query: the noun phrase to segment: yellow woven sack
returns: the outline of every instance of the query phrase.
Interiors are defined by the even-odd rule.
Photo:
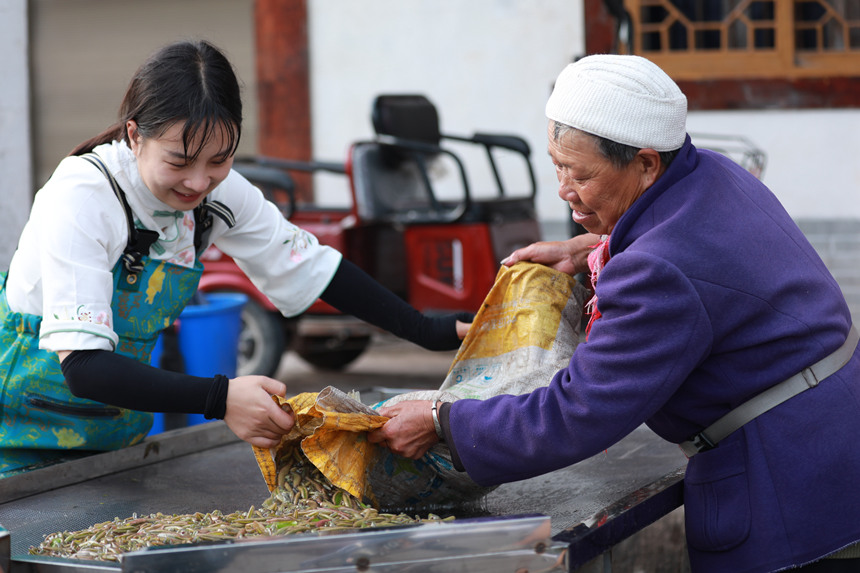
[[[497,274],[494,285],[488,294],[456,356],[440,390],[454,392],[458,398],[484,399],[501,394],[522,394],[547,384],[558,369],[566,365],[578,341],[578,326],[582,312],[583,289],[573,277],[545,266],[533,263],[519,263],[510,268],[502,266]]]
[[[585,292],[574,278],[544,266],[531,263],[520,263],[510,268],[502,267],[440,388],[402,394],[374,406],[391,405],[405,399],[453,401],[464,398],[484,399],[501,394],[521,394],[547,384],[558,369],[567,363],[577,343]],[[447,447],[440,443],[418,462],[402,458],[366,441],[366,431],[381,427],[389,419],[339,390],[328,387],[318,393],[304,393],[288,399],[274,397],[276,402],[292,409],[296,417],[295,428],[272,450],[255,447],[255,455],[270,492],[277,486],[276,462],[285,451],[299,445],[305,455],[331,482],[361,500],[389,507],[419,507],[423,504],[445,504],[478,498],[490,490],[471,482],[467,474],[454,470]]]
[[[254,454],[270,493],[277,485],[277,471],[276,462],[284,451],[298,446],[312,464],[336,486],[345,490],[358,499],[372,499],[372,495],[367,486],[367,469],[376,455],[376,446],[366,441],[366,432],[381,427],[388,419],[341,391],[331,387],[327,387],[318,393],[303,393],[287,399],[277,396],[272,397],[282,408],[292,408],[296,422],[291,432],[282,438],[278,446],[271,449],[254,447]]]
[[[373,407],[391,406],[405,400],[423,400],[452,402],[462,399],[484,400],[502,394],[520,395],[547,385],[558,371],[567,365],[578,343],[583,304],[588,291],[571,276],[539,264],[522,262],[510,267],[501,267],[495,281],[459,350],[445,379],[438,390],[420,390],[397,395]],[[388,509],[416,509],[462,505],[478,500],[494,488],[477,485],[466,473],[454,469],[449,448],[440,442],[419,460],[404,459],[386,450],[370,468],[369,485],[382,507]]]

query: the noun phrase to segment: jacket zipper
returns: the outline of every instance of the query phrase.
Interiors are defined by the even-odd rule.
[[[71,404],[60,402],[43,397],[28,395],[27,402],[31,405],[46,410],[78,417],[117,417],[121,415],[121,409],[114,407],[76,406]]]

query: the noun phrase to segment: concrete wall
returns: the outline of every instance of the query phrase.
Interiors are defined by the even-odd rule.
[[[773,110],[693,112],[688,118],[688,131],[693,132],[743,134],[767,153],[769,162],[762,179],[777,195],[794,219],[860,219],[860,164],[856,157],[860,144],[860,110],[846,109],[827,110]]]
[[[312,74],[312,122],[315,154],[328,158],[342,158],[350,142],[373,134],[369,116],[372,97],[381,92],[416,92],[425,94],[438,106],[443,132],[506,131],[524,136],[530,143],[539,183],[538,210],[547,240],[565,237],[568,215],[557,196],[555,173],[546,155],[544,106],[553,81],[564,65],[584,52],[584,28],[582,0],[548,0],[533,3],[508,0],[417,0],[406,3],[399,0],[369,0],[361,3],[342,0],[315,0],[309,3]],[[855,156],[860,146],[860,110],[700,111],[689,115],[688,129],[693,133],[722,136],[743,136],[766,153],[767,164],[762,178],[808,235],[841,284],[855,316],[860,317],[860,221],[860,165]],[[344,190],[338,181],[327,181],[316,187],[321,198],[334,204],[344,200]]]
[[[314,149],[316,153],[340,158],[351,141],[372,135],[369,113],[373,96],[383,91],[418,92],[428,95],[439,108],[443,131],[470,133],[477,130],[509,131],[523,135],[531,144],[541,188],[539,211],[543,219],[558,220],[565,216],[557,203],[555,173],[546,156],[544,105],[554,78],[566,63],[583,54],[584,26],[581,1],[553,0],[532,3],[503,0],[425,0],[405,3],[397,0],[372,0],[355,4],[340,0],[315,0],[309,4],[311,51]],[[745,136],[768,154],[768,166],[763,176],[795,218],[860,219],[860,202],[855,199],[860,181],[860,163],[855,160],[855,150],[860,148],[860,110],[776,110],[699,112],[689,114],[689,131],[709,134]]]
[[[0,189],[2,205],[0,209],[0,272],[7,269],[31,205],[31,159],[28,66],[27,0],[0,0],[0,53],[4,54],[0,60],[0,115]]]
[[[559,219],[558,199],[555,195],[555,173],[546,157],[544,106],[558,71],[584,51],[583,9],[581,0],[544,0],[535,3],[510,0],[425,0],[405,2],[398,0],[371,0],[360,2],[337,0],[315,0],[309,3],[313,145],[316,154],[329,158],[343,158],[350,143],[373,135],[370,117],[372,99],[380,93],[422,93],[438,107],[442,133],[469,135],[476,131],[507,132],[523,136],[530,142],[540,184],[540,216]],[[335,183],[327,188],[316,185],[324,200],[337,201],[338,188]],[[489,173],[476,173],[475,188],[489,185]]]
[[[565,234],[567,214],[556,194],[555,172],[546,156],[544,105],[558,71],[584,51],[583,0],[544,0],[535,3],[510,0],[365,0],[312,0],[308,1],[313,144],[317,159],[343,160],[351,142],[372,136],[370,105],[379,93],[424,93],[438,106],[443,133],[468,134],[481,130],[517,133],[529,140],[539,183],[538,212],[550,239]],[[181,37],[203,36],[225,48],[245,83],[246,121],[242,153],[255,152],[256,117],[254,79],[252,0],[154,0],[144,3],[127,0],[77,0],[73,2],[31,0],[33,107],[36,188],[71,147],[111,123],[128,80],[141,59],[162,44]],[[860,317],[859,254],[854,247],[860,227],[860,202],[856,198],[860,181],[860,166],[853,151],[860,147],[860,110],[774,110],[702,112],[690,113],[689,130],[695,133],[743,136],[766,152],[768,161],[763,178],[803,228],[812,230],[814,243],[839,279],[856,315]],[[345,204],[348,192],[341,178],[329,177],[317,181],[318,198],[329,204]],[[17,7],[18,20],[0,18],[0,31],[17,30],[17,35],[0,34],[0,42],[13,46],[25,29],[19,22],[25,0],[0,0],[0,6]],[[24,140],[16,129],[11,145],[6,134],[1,145],[17,150]],[[489,183],[489,173],[478,173],[475,188]],[[19,48],[19,60],[27,54]]]
[[[130,0],[76,0],[72,2],[57,2],[50,0],[30,0],[31,11],[32,47],[33,125],[35,145],[35,187],[40,187],[48,178],[57,164],[75,145],[97,134],[115,122],[120,103],[132,75],[145,58],[164,44],[181,39],[206,39],[220,47],[231,60],[243,85],[244,117],[241,153],[255,153],[257,120],[253,28],[253,0],[149,0],[145,2]]]

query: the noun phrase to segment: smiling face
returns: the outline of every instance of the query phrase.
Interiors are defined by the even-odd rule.
[[[209,193],[227,177],[233,164],[233,150],[223,128],[216,128],[210,132],[210,137],[200,145],[200,140],[190,141],[190,150],[200,149],[195,158],[188,156],[182,139],[183,122],[175,122],[157,138],[146,138],[141,135],[134,120],[126,124],[130,146],[137,160],[138,168],[143,182],[159,200],[176,210],[190,210],[198,206]]]
[[[559,197],[568,203],[572,211],[573,221],[581,225],[589,232],[599,234],[609,234],[623,214],[633,203],[665,170],[656,151],[649,149],[639,150],[633,160],[627,166],[619,168],[601,153],[597,139],[580,131],[565,131],[556,139],[553,132],[553,122],[549,123],[548,134],[549,143],[548,151],[556,170],[559,183]]]

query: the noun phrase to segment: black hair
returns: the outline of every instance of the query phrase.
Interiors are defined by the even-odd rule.
[[[610,162],[615,168],[622,169],[631,163],[640,149],[636,147],[616,142],[598,135],[592,134],[557,121],[552,120],[553,139],[557,141],[563,136],[568,133],[572,134],[576,132],[582,133],[595,139],[599,150],[602,156]],[[680,150],[680,148],[674,150],[658,152],[663,165],[667,167],[670,165]]]
[[[242,106],[239,83],[232,65],[221,51],[207,41],[180,41],[161,48],[142,64],[131,80],[120,107],[118,122],[100,134],[78,145],[69,155],[80,155],[103,143],[121,139],[129,143],[126,124],[130,119],[136,122],[141,137],[157,138],[177,122],[183,122],[182,137],[186,158],[193,160],[217,130],[222,130],[227,142],[226,156],[234,155],[241,136]]]

